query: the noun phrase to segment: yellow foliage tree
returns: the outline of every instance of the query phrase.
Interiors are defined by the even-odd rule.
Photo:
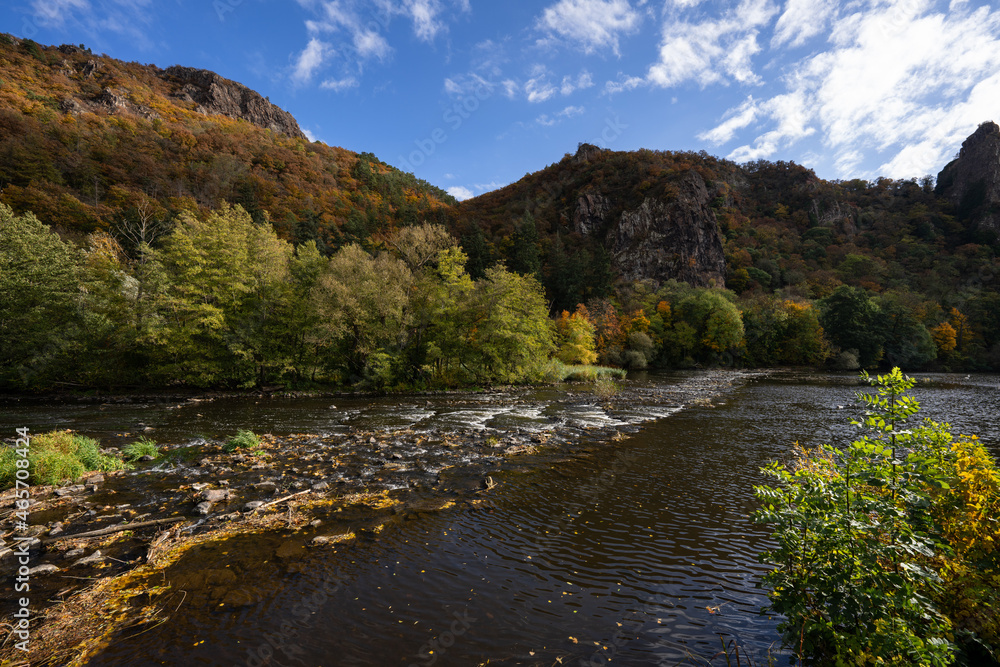
[[[940,351],[945,353],[950,352],[956,349],[957,341],[957,333],[954,327],[948,322],[942,322],[931,330],[932,336]]]
[[[556,322],[556,326],[560,344],[556,357],[564,363],[589,365],[597,361],[598,356],[595,350],[595,326],[587,317],[587,310],[581,304],[573,314],[564,310]]]

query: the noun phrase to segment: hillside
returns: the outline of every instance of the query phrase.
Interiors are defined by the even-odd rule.
[[[435,220],[453,200],[446,192],[386,165],[373,156],[308,141],[293,117],[254,91],[211,72],[176,66],[167,69],[95,55],[81,46],[44,47],[8,36],[0,36],[0,200],[18,213],[30,211],[65,234],[77,238],[96,230],[111,230],[151,218],[165,224],[183,210],[203,214],[225,203],[240,204],[260,222],[266,210],[280,237],[297,242],[314,240],[329,248],[422,220]]]
[[[428,387],[560,377],[560,363],[622,366],[821,365],[848,368],[900,365],[905,369],[1000,370],[1000,126],[984,122],[936,179],[827,181],[791,161],[738,164],[700,152],[612,151],[588,145],[506,187],[464,202],[375,158],[307,140],[293,117],[247,87],[205,70],[124,63],[77,46],[46,47],[7,36],[0,46],[0,386],[262,386],[365,383],[379,387]]]
[[[746,363],[769,363],[796,358],[770,338],[775,320],[789,317],[776,304],[791,302],[829,310],[829,299],[841,289],[865,307],[857,323],[839,322],[831,315],[822,321],[830,353],[859,348],[863,364],[892,361],[914,367],[938,364],[954,368],[1000,368],[1000,243],[997,235],[1000,201],[1000,126],[986,121],[964,144],[958,157],[935,179],[826,181],[797,163],[761,161],[742,165],[701,153],[641,150],[621,153],[581,144],[577,152],[502,189],[461,203],[451,217],[474,266],[484,266],[499,258],[518,270],[531,270],[540,277],[556,312],[584,303],[593,311],[609,297],[621,308],[642,303],[648,316],[657,299],[635,295],[656,292],[667,280],[676,279],[694,286],[724,286],[734,293],[746,327],[746,352],[737,355]]]

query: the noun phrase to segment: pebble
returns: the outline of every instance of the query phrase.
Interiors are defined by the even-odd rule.
[[[97,550],[89,556],[80,559],[73,563],[73,567],[84,565],[93,565],[101,562],[105,559],[100,550]]]
[[[266,503],[263,501],[250,501],[243,506],[246,511],[252,511]]]
[[[46,574],[52,572],[56,572],[61,569],[52,564],[42,564],[32,568],[28,572],[29,575],[42,574]]]
[[[213,503],[208,501],[204,501],[196,505],[194,512],[197,514],[204,516],[209,514],[212,508]]]

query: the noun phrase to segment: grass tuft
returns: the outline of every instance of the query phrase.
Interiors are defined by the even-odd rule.
[[[238,449],[245,449],[254,450],[259,448],[261,444],[260,436],[249,430],[239,430],[236,435],[230,438],[224,446],[224,450],[228,452],[232,452]]]
[[[133,462],[138,460],[145,456],[151,456],[156,459],[159,455],[159,449],[155,441],[144,437],[135,442],[125,446],[122,450],[123,459],[129,462]]]

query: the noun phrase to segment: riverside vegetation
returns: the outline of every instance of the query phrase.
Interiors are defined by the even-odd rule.
[[[764,471],[775,483],[755,489],[762,506],[755,519],[773,525],[778,546],[761,557],[775,568],[763,580],[771,590],[771,610],[785,616],[781,624],[785,642],[799,659],[822,665],[982,665],[997,661],[1000,639],[1000,474],[995,461],[974,436],[952,436],[948,425],[926,420],[919,426],[908,426],[905,421],[919,412],[919,404],[906,393],[915,383],[896,368],[887,374],[869,379],[877,391],[858,395],[865,410],[860,438],[841,448],[826,445],[810,451],[797,447],[791,464],[774,463]]]

